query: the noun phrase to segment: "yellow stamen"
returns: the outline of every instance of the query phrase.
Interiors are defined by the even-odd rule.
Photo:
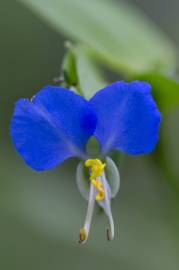
[[[104,199],[105,198],[105,194],[103,185],[101,181],[96,178],[101,176],[106,165],[104,162],[104,164],[98,159],[89,159],[85,161],[85,166],[90,168],[91,172],[90,173],[90,178],[91,182],[96,189],[98,190],[98,194],[96,196],[96,200],[99,201]]]
[[[104,164],[98,159],[88,159],[87,161],[86,159],[85,165],[86,167],[90,167],[91,169],[91,171],[90,180],[96,179],[94,178],[101,176],[104,169],[106,165],[104,162]]]
[[[79,241],[80,243],[86,240],[87,234],[85,228],[81,228],[80,230],[79,237],[80,240]]]
[[[91,182],[96,189],[98,190],[98,194],[96,196],[96,200],[99,201],[104,199],[105,198],[105,194],[102,182],[99,180],[95,179],[94,178]]]

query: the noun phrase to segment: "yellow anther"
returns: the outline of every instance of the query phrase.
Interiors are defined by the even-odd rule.
[[[90,176],[90,180],[92,180],[96,178],[97,177],[101,176],[106,165],[104,162],[104,164],[98,159],[88,159],[87,161],[86,159],[85,165],[86,167],[90,167],[91,171]]]
[[[95,188],[96,187],[99,191],[102,187],[103,186],[101,181],[96,179],[92,179],[94,180],[91,180],[91,182]]]
[[[96,196],[96,201],[104,200],[105,197],[104,190],[100,191],[99,192]]]
[[[90,168],[90,178],[91,182],[96,189],[98,190],[98,194],[96,195],[96,199],[97,201],[102,200],[105,198],[105,193],[103,185],[101,181],[96,178],[101,176],[106,165],[104,162],[104,164],[98,159],[89,159],[85,161],[85,166]]]
[[[95,179],[94,178],[91,182],[96,189],[98,190],[98,194],[96,196],[96,200],[99,201],[104,199],[105,198],[105,194],[102,182],[99,180]]]
[[[104,164],[98,159],[89,159],[85,161],[85,166],[90,168],[90,180],[93,186],[98,190],[98,194],[96,195],[96,199],[97,201],[102,200],[105,198],[105,193],[103,185],[101,181],[96,178],[101,176],[106,165],[104,162]]]
[[[81,228],[80,230],[79,237],[79,243],[81,243],[86,240],[87,234],[85,228]]]

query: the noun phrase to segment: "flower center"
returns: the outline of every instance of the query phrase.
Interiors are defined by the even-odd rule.
[[[109,229],[107,229],[107,237],[108,241],[111,241],[114,237],[114,224],[111,209],[111,199],[112,197],[111,188],[106,178],[105,171],[105,166],[107,165],[100,160],[98,159],[89,159],[85,161],[85,165],[89,170],[89,174],[90,186],[88,200],[88,205],[84,226],[80,229],[79,236],[79,244],[83,243],[84,244],[87,240],[89,233],[92,221],[93,211],[94,213],[95,201],[103,209],[108,218],[109,224]],[[78,174],[79,176],[79,171]]]
[[[96,201],[99,201],[104,200],[105,197],[105,193],[103,184],[99,178],[100,177],[101,177],[103,172],[106,165],[107,164],[103,163],[98,159],[89,159],[85,161],[85,166],[90,168],[90,180],[92,185],[97,189],[98,193],[96,196]]]

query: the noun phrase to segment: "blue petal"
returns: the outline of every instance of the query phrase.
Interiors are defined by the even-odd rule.
[[[84,149],[89,138],[93,133],[96,126],[96,116],[85,99],[71,91],[60,87],[46,86],[30,101],[27,99],[21,99],[16,104],[14,114],[12,118],[10,132],[15,147],[21,156],[29,166],[39,171],[55,167],[69,157],[77,156],[83,158],[85,154]]]
[[[126,82],[120,81],[114,83],[99,91],[90,101],[90,103],[96,112],[98,120],[97,126],[94,134],[101,146],[101,151],[103,155],[110,151],[116,149],[134,155],[148,153],[154,149],[158,140],[158,135],[161,116],[153,99],[150,93],[151,87],[148,83],[144,82],[136,81],[128,83]]]

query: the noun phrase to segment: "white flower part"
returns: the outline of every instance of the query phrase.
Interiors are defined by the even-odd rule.
[[[107,174],[107,184],[109,185],[111,192],[111,197],[112,199],[116,197],[117,193],[119,192],[120,184],[120,177],[119,170],[116,166],[114,162],[111,158],[107,157],[106,158],[106,165],[105,170]],[[90,182],[89,179],[86,178],[83,168],[84,168],[84,163],[82,162],[80,162],[77,167],[76,172],[76,181],[78,189],[83,198],[88,201],[89,199]]]
[[[84,170],[83,172],[84,164],[83,162],[80,162],[77,167],[76,172],[76,183],[79,191],[83,198],[88,201],[89,199],[90,187],[90,183],[89,179],[85,179]]]
[[[111,199],[114,198],[119,190],[120,184],[120,176],[117,168],[114,162],[108,157],[106,159],[106,164],[101,162],[101,160],[97,159],[90,159],[85,161],[85,166],[89,168],[89,172],[90,176],[89,182],[85,181],[85,177],[83,169],[83,163],[81,162],[78,166],[76,175],[77,185],[80,192],[85,199],[88,200],[88,206],[85,220],[84,225],[80,230],[79,237],[79,243],[85,243],[87,240],[89,235],[95,204],[95,200],[99,206],[103,209],[108,219],[109,224],[109,228],[107,230],[107,238],[110,242],[114,237],[114,225],[112,213],[111,208]],[[106,178],[106,172],[108,177],[109,179]]]
[[[103,185],[105,193],[105,198],[103,200],[99,201],[98,202],[98,203],[103,209],[108,218],[109,224],[109,229],[107,229],[107,238],[109,241],[113,240],[114,236],[114,223],[111,208],[111,197],[112,199],[111,193],[111,189],[106,178],[104,170],[101,177],[100,178],[102,179],[100,179]]]
[[[91,184],[90,183],[90,188],[88,204],[87,212],[85,220],[84,227],[80,229],[79,239],[79,243],[85,243],[87,241],[90,230],[92,219],[93,214],[95,205],[96,195],[96,191],[95,187]]]
[[[120,179],[119,168],[117,168],[114,162],[111,158],[107,157],[106,158],[106,168],[107,176],[108,176],[107,178],[109,185],[111,189],[111,197],[114,198],[115,198],[118,192],[119,192],[120,186]]]

